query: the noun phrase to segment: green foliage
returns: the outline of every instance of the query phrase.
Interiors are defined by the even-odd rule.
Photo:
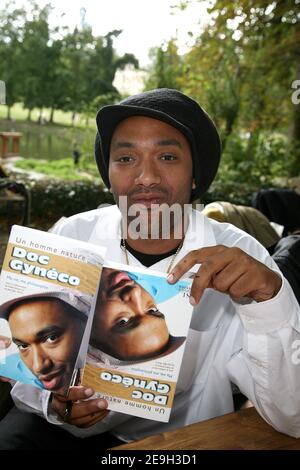
[[[208,192],[201,197],[201,203],[205,205],[212,202],[217,201],[225,201],[240,205],[251,206],[253,197],[258,190],[262,188],[262,186],[252,186],[248,184],[244,184],[238,181],[229,180],[223,181],[216,179],[211,186]]]
[[[138,62],[133,54],[127,53],[120,57],[116,54],[114,47],[114,39],[118,37],[122,31],[118,30],[111,31],[104,36],[95,37],[90,26],[83,21],[80,27],[75,27],[73,31],[66,27],[57,27],[50,30],[48,18],[52,8],[49,4],[42,8],[32,0],[27,3],[26,8],[16,10],[13,1],[8,2],[0,12],[1,29],[0,34],[0,78],[6,82],[7,90],[7,103],[8,107],[21,100],[29,111],[28,120],[32,109],[39,108],[41,120],[42,108],[51,108],[50,122],[53,121],[54,110],[60,109],[72,112],[72,123],[77,113],[95,114],[95,99],[102,97],[107,100],[111,97],[114,101],[119,96],[113,85],[113,81],[117,68],[124,68],[128,63],[138,67]]]
[[[12,11],[8,11],[8,5],[5,5],[4,9],[0,13],[0,22],[1,26],[0,31],[0,74],[1,80],[5,81],[6,87],[6,103],[8,108],[7,117],[10,118],[10,109],[12,105],[18,101],[21,95],[22,86],[21,81],[15,78],[21,76],[22,57],[21,42],[22,40],[19,28],[19,23],[22,19],[24,14],[24,9],[15,9]]]
[[[156,88],[179,88],[178,78],[182,75],[182,62],[177,49],[176,41],[172,39],[164,45],[157,48],[153,48],[151,52],[152,62],[148,79],[144,88],[148,90]]]
[[[224,152],[223,162],[221,167],[222,181],[237,181],[258,184],[287,176],[298,176],[300,172],[300,106],[291,103],[291,85],[294,80],[300,79],[300,16],[299,5],[293,0],[270,2],[263,0],[238,0],[234,2],[216,0],[209,5],[210,21],[194,40],[194,44],[189,53],[181,57],[181,67],[168,62],[168,75],[176,78],[177,87],[198,101],[212,116],[220,131]],[[159,84],[159,77],[163,78],[165,51],[161,50],[154,56],[154,77]],[[191,1],[180,1],[179,8],[186,8]]]
[[[239,134],[235,133],[230,136],[223,155],[217,176],[208,193],[204,198],[206,203],[216,200],[224,200],[235,203],[247,205],[251,204],[252,196],[260,189],[266,187],[281,186],[285,186],[291,173],[290,165],[293,165],[296,158],[287,140],[287,138],[279,134],[258,134],[253,141],[253,136],[249,135],[242,138]],[[249,156],[249,147],[252,153]]]
[[[77,181],[73,182],[54,180],[40,180],[38,181],[19,176],[18,180],[24,183],[30,191],[31,199],[31,226],[41,229],[47,230],[58,220],[62,217],[68,217],[77,213],[95,209],[101,204],[109,204],[113,203],[111,194],[106,190],[100,182],[90,181]]]

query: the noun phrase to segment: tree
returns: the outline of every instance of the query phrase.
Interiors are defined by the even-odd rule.
[[[58,72],[60,72],[57,67],[60,53],[60,42],[56,41],[52,42],[48,19],[51,8],[48,4],[40,10],[35,3],[32,3],[31,11],[23,26],[23,37],[22,48],[23,62],[22,66],[23,76],[22,96],[23,96],[24,107],[29,110],[28,119],[30,119],[30,115],[33,108],[38,107],[40,110],[40,120],[42,115],[42,111],[44,107],[54,107],[55,103],[55,93],[61,92],[61,88],[55,89],[59,84]]]
[[[235,125],[240,111],[241,93],[241,85],[244,79],[245,72],[242,59],[242,54],[238,44],[232,38],[230,33],[226,28],[222,34],[215,30],[207,27],[202,34],[198,37],[194,46],[184,59],[183,70],[182,76],[178,81],[182,90],[189,94],[201,103],[213,117],[222,133],[222,138],[223,148],[225,148],[227,139],[233,131]]]
[[[172,39],[160,47],[151,49],[150,56],[152,59],[152,66],[150,69],[149,77],[146,83],[145,88],[149,90],[155,88],[179,88],[179,84],[178,80],[182,73],[182,60],[178,53],[178,51],[175,39]]]
[[[64,108],[66,110],[72,111],[72,120],[73,124],[76,114],[84,111],[86,97],[85,93],[86,89],[86,68],[89,61],[89,57],[94,46],[94,38],[90,27],[85,25],[84,25],[83,29],[75,28],[72,32],[68,32],[62,39],[62,47],[61,56],[62,65],[65,71],[65,75],[67,86],[65,92],[66,98]]]
[[[81,8],[81,24],[72,31],[67,27],[50,29],[49,24],[49,15],[52,8],[49,3],[42,8],[33,0],[29,0],[26,10],[22,9],[17,10],[13,1],[9,2],[0,13],[0,19],[3,26],[0,31],[0,79],[6,81],[8,113],[10,117],[10,108],[17,101],[23,101],[24,107],[28,109],[28,120],[32,110],[37,107],[40,109],[40,119],[44,107],[51,108],[50,122],[52,122],[55,109],[63,109],[72,112],[72,119],[73,123],[77,113],[84,112],[88,114],[93,110],[97,100],[105,100],[118,98],[118,94],[113,85],[116,70],[130,63],[138,68],[138,62],[133,54],[128,53],[120,57],[116,54],[113,44],[114,39],[119,36],[122,30],[113,30],[103,37],[94,37],[91,28],[85,21],[85,10]]]
[[[108,33],[106,36],[94,38],[94,46],[89,52],[83,78],[85,84],[84,95],[84,111],[88,114],[94,114],[98,103],[108,104],[114,102],[119,98],[119,94],[113,85],[115,74],[117,69],[123,69],[127,64],[131,64],[138,69],[138,62],[136,58],[133,54],[127,53],[120,57],[117,55],[113,45],[113,41],[123,31],[115,30]]]
[[[279,0],[272,2],[264,0],[239,0],[233,3],[229,3],[223,0],[216,0],[210,11],[215,16],[214,27],[221,32],[230,23],[233,34],[239,38],[248,72],[244,90],[244,107],[243,118],[254,130],[267,129],[272,130],[287,127],[291,121],[290,139],[296,156],[295,164],[291,170],[294,175],[300,174],[300,143],[299,108],[291,103],[291,85],[294,79],[300,78],[300,15],[298,2],[294,0]]]
[[[22,85],[21,79],[22,75],[22,65],[23,59],[21,50],[22,36],[22,32],[19,27],[20,22],[24,16],[24,9],[15,9],[11,12],[11,4],[7,3],[2,11],[0,11],[0,22],[1,26],[0,31],[0,79],[4,81],[6,85],[6,93],[7,119],[11,119],[10,109],[13,105],[20,100]]]

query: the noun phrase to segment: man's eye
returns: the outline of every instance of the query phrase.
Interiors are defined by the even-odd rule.
[[[58,338],[58,336],[54,334],[52,335],[51,335],[46,338],[46,342],[52,344],[50,343],[54,343]]]
[[[154,306],[152,307],[147,310],[147,314],[149,314],[153,316],[158,318],[163,319],[165,318],[164,314],[156,307]]]
[[[159,311],[158,308],[154,307],[150,307],[152,308],[148,309],[147,313],[154,314],[152,313],[157,313]]]
[[[161,156],[161,159],[165,161],[173,161],[177,159],[176,156],[175,156],[171,154],[165,154]]]
[[[124,317],[120,318],[117,322],[117,325],[121,327],[127,325],[127,324],[129,321],[130,320],[126,317]]]
[[[133,159],[133,157],[129,156],[123,156],[119,158],[118,161],[118,162],[125,163],[131,162]]]
[[[28,349],[28,345],[24,344],[18,344],[17,346],[20,351],[26,351],[24,350]]]

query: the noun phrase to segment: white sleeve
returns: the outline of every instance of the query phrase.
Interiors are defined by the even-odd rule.
[[[300,309],[298,303],[288,282],[282,276],[283,282],[280,291],[274,298],[264,302],[257,303],[253,302],[246,305],[234,304],[244,327],[243,348],[233,356],[227,364],[227,369],[231,379],[251,401],[263,418],[277,430],[295,437],[300,437]],[[272,268],[276,269],[275,263],[270,263]]]
[[[49,391],[39,389],[39,388],[17,382],[14,386],[11,392],[12,397],[16,406],[22,411],[33,413],[45,418],[50,424],[58,425],[75,436],[85,438],[96,434],[100,434],[113,429],[118,425],[132,418],[131,416],[110,411],[106,417],[103,420],[88,428],[83,429],[63,422],[61,418],[52,410],[50,402],[49,402],[51,394]]]
[[[16,382],[12,389],[11,394],[13,400],[17,408],[18,408],[22,411],[29,412],[36,414],[42,417],[46,417],[48,408],[49,401],[51,393],[49,391],[40,389],[31,385],[24,384],[20,382]]]
[[[98,209],[90,211],[72,216],[68,218],[62,218],[50,229],[51,233],[55,234],[60,235],[74,239],[83,241],[88,242],[91,234],[100,219],[100,213]]]

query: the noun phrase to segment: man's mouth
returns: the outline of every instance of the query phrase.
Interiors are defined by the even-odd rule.
[[[61,387],[60,386],[64,373],[64,369],[62,369],[53,374],[49,374],[49,375],[43,377],[39,377],[39,379],[47,390],[54,390]]]
[[[161,205],[164,201],[165,203],[165,198],[162,194],[152,193],[141,193],[132,197],[131,200],[133,204],[143,205],[144,206],[148,209],[149,207],[150,209],[152,205]]]

